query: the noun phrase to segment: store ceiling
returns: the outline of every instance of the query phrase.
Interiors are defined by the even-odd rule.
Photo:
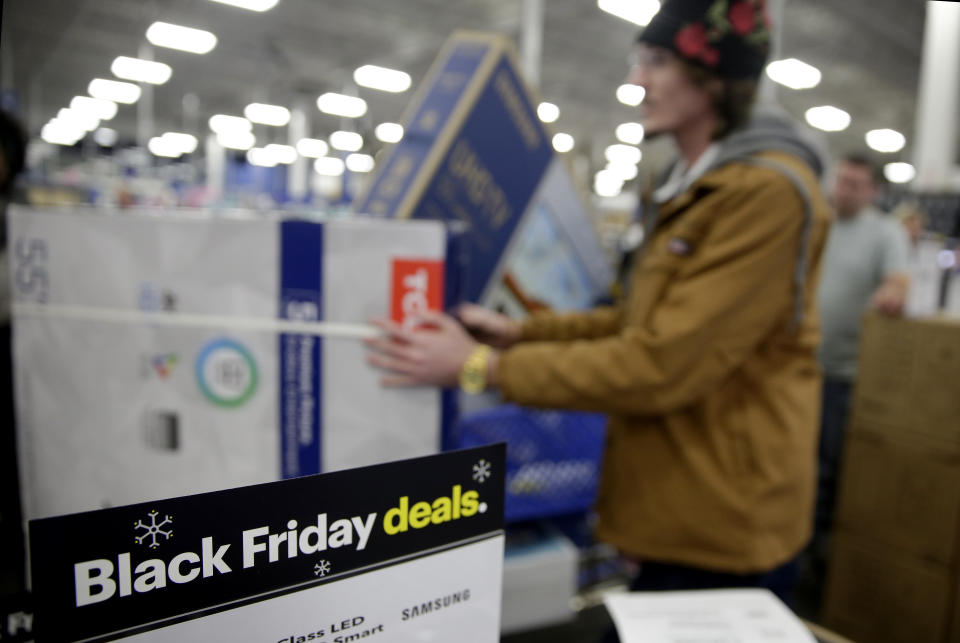
[[[407,70],[420,83],[443,41],[456,29],[489,30],[520,38],[523,0],[284,0],[263,14],[204,0],[14,0],[3,3],[2,41],[4,86],[16,89],[32,134],[97,76],[110,78],[110,64],[117,55],[136,56],[145,43],[145,30],[155,19],[202,28],[216,33],[220,42],[210,54],[201,56],[156,48],[154,58],[173,66],[173,79],[153,91],[157,133],[171,129],[205,132],[207,118],[214,113],[240,114],[247,103],[257,101],[291,105],[300,98],[310,107],[312,132],[321,137],[341,124],[316,110],[315,99],[321,92],[342,90],[358,65],[370,63]],[[888,126],[907,134],[908,148],[896,156],[908,159],[924,22],[924,3],[920,0],[787,0],[780,56],[797,57],[822,69],[823,81],[816,89],[801,91],[778,88],[781,101],[798,118],[812,105],[833,104],[850,112],[854,121],[846,132],[825,135],[834,154],[864,148],[865,131]],[[580,150],[590,150],[596,158],[613,139],[615,125],[635,117],[633,110],[618,103],[613,93],[626,74],[626,57],[637,27],[599,10],[593,0],[545,0],[541,97],[559,105],[562,114],[554,128],[574,134]],[[371,108],[360,127],[369,131],[380,121],[399,121],[413,91],[397,95],[361,89]],[[127,140],[135,137],[138,106],[123,106],[112,124]],[[183,97],[192,93],[199,99],[199,119],[185,117]]]

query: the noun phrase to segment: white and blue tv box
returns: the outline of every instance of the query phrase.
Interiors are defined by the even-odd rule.
[[[87,209],[41,210],[14,207],[9,214],[9,247],[13,313],[18,445],[25,518],[29,519],[233,487],[429,454],[441,450],[444,426],[456,420],[450,396],[432,388],[392,390],[380,386],[381,373],[366,364],[362,337],[370,333],[369,318],[390,316],[401,322],[424,307],[440,309],[453,298],[458,278],[446,268],[450,236],[443,223],[364,220],[306,221],[259,215],[216,216],[183,212],[106,213]]]
[[[563,158],[553,151],[552,134],[537,116],[536,104],[520,75],[510,40],[500,35],[457,32],[448,40],[414,98],[405,117],[403,139],[386,151],[368,190],[354,205],[354,211],[376,217],[454,221],[466,224],[466,255],[470,271],[464,283],[464,300],[490,304],[502,295],[504,275],[510,274],[512,287],[520,286],[525,295],[557,309],[585,308],[606,292],[614,275]],[[539,250],[548,245],[547,255]]]

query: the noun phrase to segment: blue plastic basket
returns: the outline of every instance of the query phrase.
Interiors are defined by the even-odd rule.
[[[506,500],[505,517],[507,522],[512,522],[587,511],[595,500],[604,445],[606,420],[602,415],[575,412],[538,410],[507,405],[466,415],[459,422],[456,440],[457,448],[467,448],[501,442],[507,442]]]

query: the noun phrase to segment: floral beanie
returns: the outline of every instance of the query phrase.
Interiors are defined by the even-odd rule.
[[[638,42],[668,48],[689,62],[713,71],[722,77],[736,79],[756,79],[763,70],[770,48],[770,24],[766,0],[666,0],[659,12],[637,38]]]

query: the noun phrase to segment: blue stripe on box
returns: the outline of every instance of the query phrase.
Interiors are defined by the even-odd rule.
[[[321,336],[283,333],[279,337],[279,398],[281,465],[282,478],[288,478],[318,473],[321,469],[321,396],[322,340]],[[280,244],[280,286],[279,317],[283,319],[306,321],[320,321],[323,317],[323,228],[322,224],[302,221],[286,221],[281,223]]]
[[[452,314],[458,306],[464,302],[463,293],[467,271],[466,238],[464,226],[457,224],[447,225],[446,241],[444,309]],[[441,390],[441,449],[444,451],[456,449],[460,439],[456,433],[460,413],[458,388]]]

